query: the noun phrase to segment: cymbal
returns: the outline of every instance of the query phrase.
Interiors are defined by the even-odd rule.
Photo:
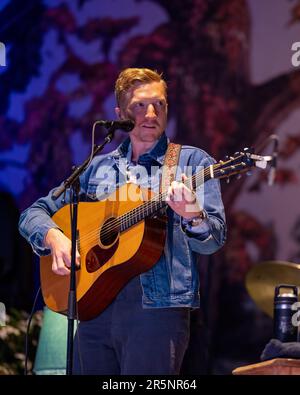
[[[282,284],[286,284],[300,287],[300,264],[282,261],[265,261],[254,266],[248,273],[246,277],[246,288],[249,294],[259,307],[267,314],[271,317],[273,317],[275,286]]]

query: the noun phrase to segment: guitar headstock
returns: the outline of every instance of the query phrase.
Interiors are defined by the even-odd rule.
[[[233,155],[228,157],[223,161],[219,161],[214,167],[214,178],[228,178],[234,175],[243,173],[248,171],[256,165],[255,160],[252,158],[253,154],[253,149],[245,148],[242,152],[237,152]]]

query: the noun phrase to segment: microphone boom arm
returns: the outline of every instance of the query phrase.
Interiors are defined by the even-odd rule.
[[[56,188],[52,195],[52,200],[56,200],[69,188],[70,188],[88,166],[91,162],[91,161],[98,152],[101,152],[106,144],[111,142],[113,138],[116,129],[112,127],[109,127],[107,134],[102,144],[98,145],[94,144],[91,155],[79,166],[73,166],[74,171],[63,183],[63,184]],[[93,134],[96,125],[104,121],[96,121],[93,126]]]

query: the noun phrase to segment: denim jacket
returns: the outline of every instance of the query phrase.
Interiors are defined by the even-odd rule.
[[[200,302],[199,293],[199,280],[197,266],[197,254],[211,254],[218,250],[224,244],[226,236],[226,230],[224,209],[221,197],[219,180],[211,179],[196,189],[197,200],[204,210],[207,217],[203,223],[192,229],[183,221],[181,217],[170,209],[167,210],[168,218],[166,241],[163,253],[158,262],[148,271],[140,275],[140,280],[143,292],[143,307],[198,307]],[[150,187],[156,193],[159,189],[159,170],[163,164],[168,141],[164,133],[152,149],[140,156],[137,164],[131,164],[130,159],[131,145],[128,137],[117,149],[107,154],[100,155],[94,158],[90,165],[80,177],[80,201],[89,201],[102,200],[111,194],[116,187],[122,185],[133,178],[135,182],[143,187]],[[58,228],[51,218],[54,213],[71,200],[68,191],[65,198],[61,197],[55,201],[51,198],[54,189],[47,196],[39,199],[21,214],[19,225],[20,232],[31,245],[35,253],[39,255],[48,255],[51,251],[44,247],[44,238],[48,230],[53,227]],[[180,154],[176,179],[181,181],[181,172],[194,174],[202,167],[206,168],[216,162],[208,154],[199,148],[183,145]],[[147,180],[138,176],[136,169],[142,165],[148,174]]]

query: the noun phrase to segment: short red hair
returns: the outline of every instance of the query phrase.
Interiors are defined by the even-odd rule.
[[[115,94],[117,105],[120,106],[120,104],[123,100],[129,90],[137,83],[144,83],[161,82],[164,88],[165,96],[167,95],[167,85],[165,81],[162,77],[162,73],[160,74],[156,71],[146,68],[125,68],[119,75],[116,81],[115,86]]]

